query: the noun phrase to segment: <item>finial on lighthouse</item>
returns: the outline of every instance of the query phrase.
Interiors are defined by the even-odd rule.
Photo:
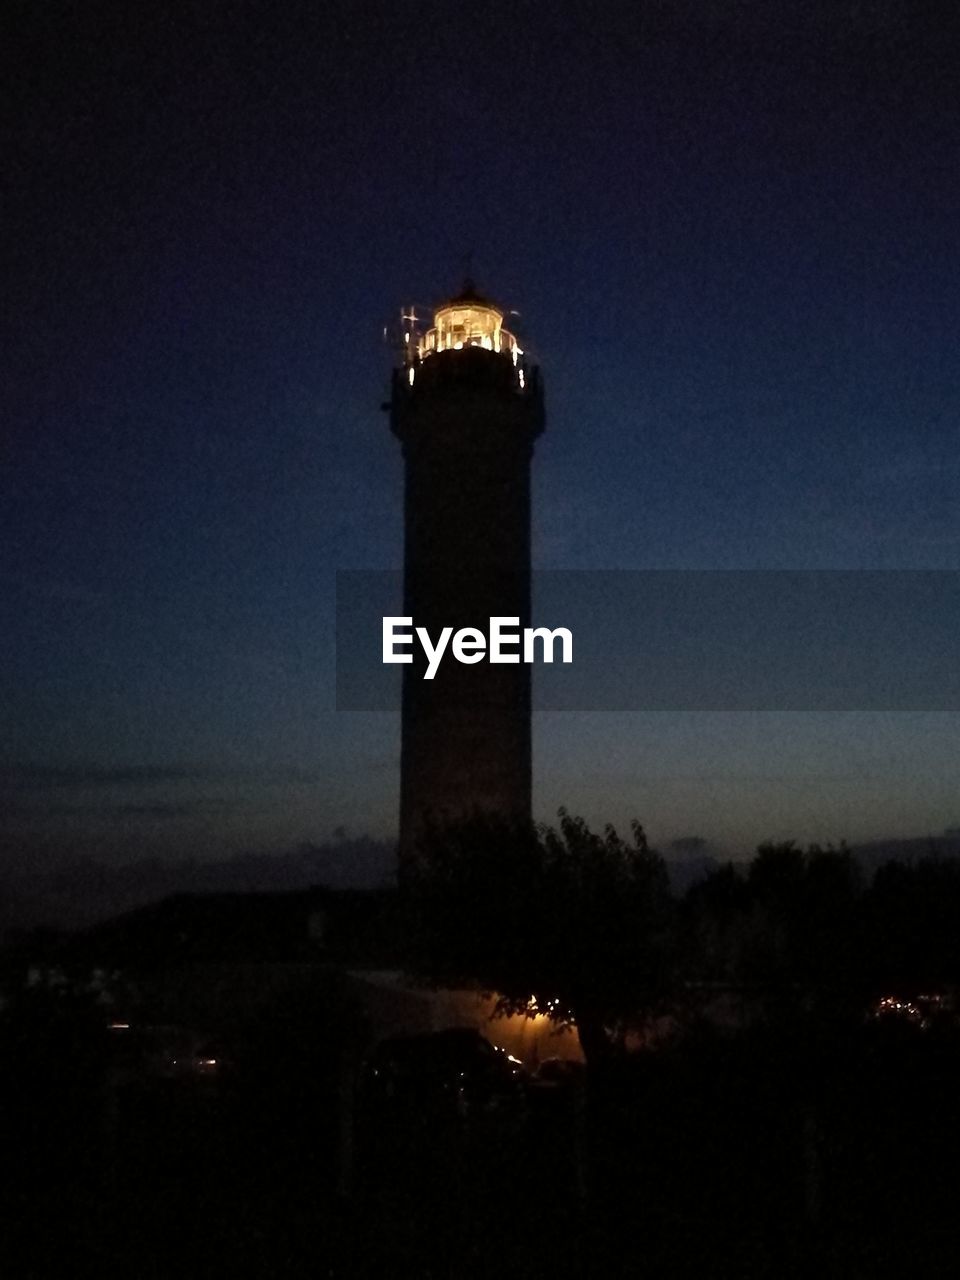
[[[468,274],[464,277],[460,292],[450,301],[462,304],[470,303],[486,307],[493,306],[478,290],[472,276]]]

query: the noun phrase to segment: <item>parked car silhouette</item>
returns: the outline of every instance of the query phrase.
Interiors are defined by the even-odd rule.
[[[577,1089],[583,1086],[585,1079],[585,1068],[583,1063],[576,1060],[553,1057],[542,1060],[533,1076],[533,1082],[536,1086],[547,1088]]]
[[[406,1112],[445,1114],[462,1118],[499,1112],[518,1113],[524,1107],[526,1076],[521,1063],[471,1028],[454,1028],[443,1031],[390,1038],[380,1043],[366,1062],[361,1077],[361,1097],[371,1113]]]

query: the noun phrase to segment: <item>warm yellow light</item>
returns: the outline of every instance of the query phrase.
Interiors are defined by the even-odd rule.
[[[515,366],[523,353],[514,336],[503,327],[503,315],[497,308],[478,301],[453,303],[440,308],[435,314],[433,327],[421,335],[414,335],[417,357],[422,360],[434,353],[463,350],[469,347],[476,347],[499,354],[509,355]]]
[[[410,386],[412,387],[414,383],[415,377],[415,370],[413,366],[411,366],[408,371],[408,381]]]

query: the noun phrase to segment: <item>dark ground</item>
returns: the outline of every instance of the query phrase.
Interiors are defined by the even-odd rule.
[[[800,1276],[874,1277],[954,1274],[958,1240],[956,1159],[960,1134],[960,1053],[954,1034],[861,1035],[814,1055],[808,1044],[760,1034],[647,1055],[599,1080],[583,1105],[563,1091],[535,1096],[528,1114],[463,1119],[400,1115],[360,1128],[354,1195],[347,1201],[337,1192],[338,1090],[332,1056],[308,1062],[278,1046],[231,1085],[208,1089],[167,1081],[108,1088],[94,1038],[76,1028],[46,1027],[4,1042],[6,1277],[271,1277]]]

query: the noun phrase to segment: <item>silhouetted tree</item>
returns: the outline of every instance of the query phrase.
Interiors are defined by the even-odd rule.
[[[913,990],[960,982],[960,862],[933,856],[912,864],[890,862],[877,869],[867,903],[867,928],[869,963],[877,987]]]
[[[752,861],[742,870],[728,863],[689,891],[684,902],[686,973],[698,981],[729,983],[756,991],[769,1018],[781,1021],[803,1016],[848,1015],[862,1005],[869,982],[865,943],[863,892],[858,868],[848,850],[812,846],[804,852],[792,842],[761,845]]]
[[[749,892],[745,877],[740,868],[729,862],[714,870],[687,890],[682,906],[683,926],[681,936],[681,947],[685,977],[695,983],[733,983],[739,980],[740,955],[749,903]]]
[[[600,835],[561,809],[558,827],[509,824],[484,815],[426,830],[404,887],[412,918],[412,963],[422,976],[441,985],[475,985],[498,996],[501,1012],[540,1011],[558,1022],[575,1023],[588,1063],[603,1060],[620,1041],[630,1023],[657,1008],[669,989],[674,960],[671,939],[672,905],[665,862],[648,845],[641,825],[634,821],[632,841],[623,840],[611,825]]]

